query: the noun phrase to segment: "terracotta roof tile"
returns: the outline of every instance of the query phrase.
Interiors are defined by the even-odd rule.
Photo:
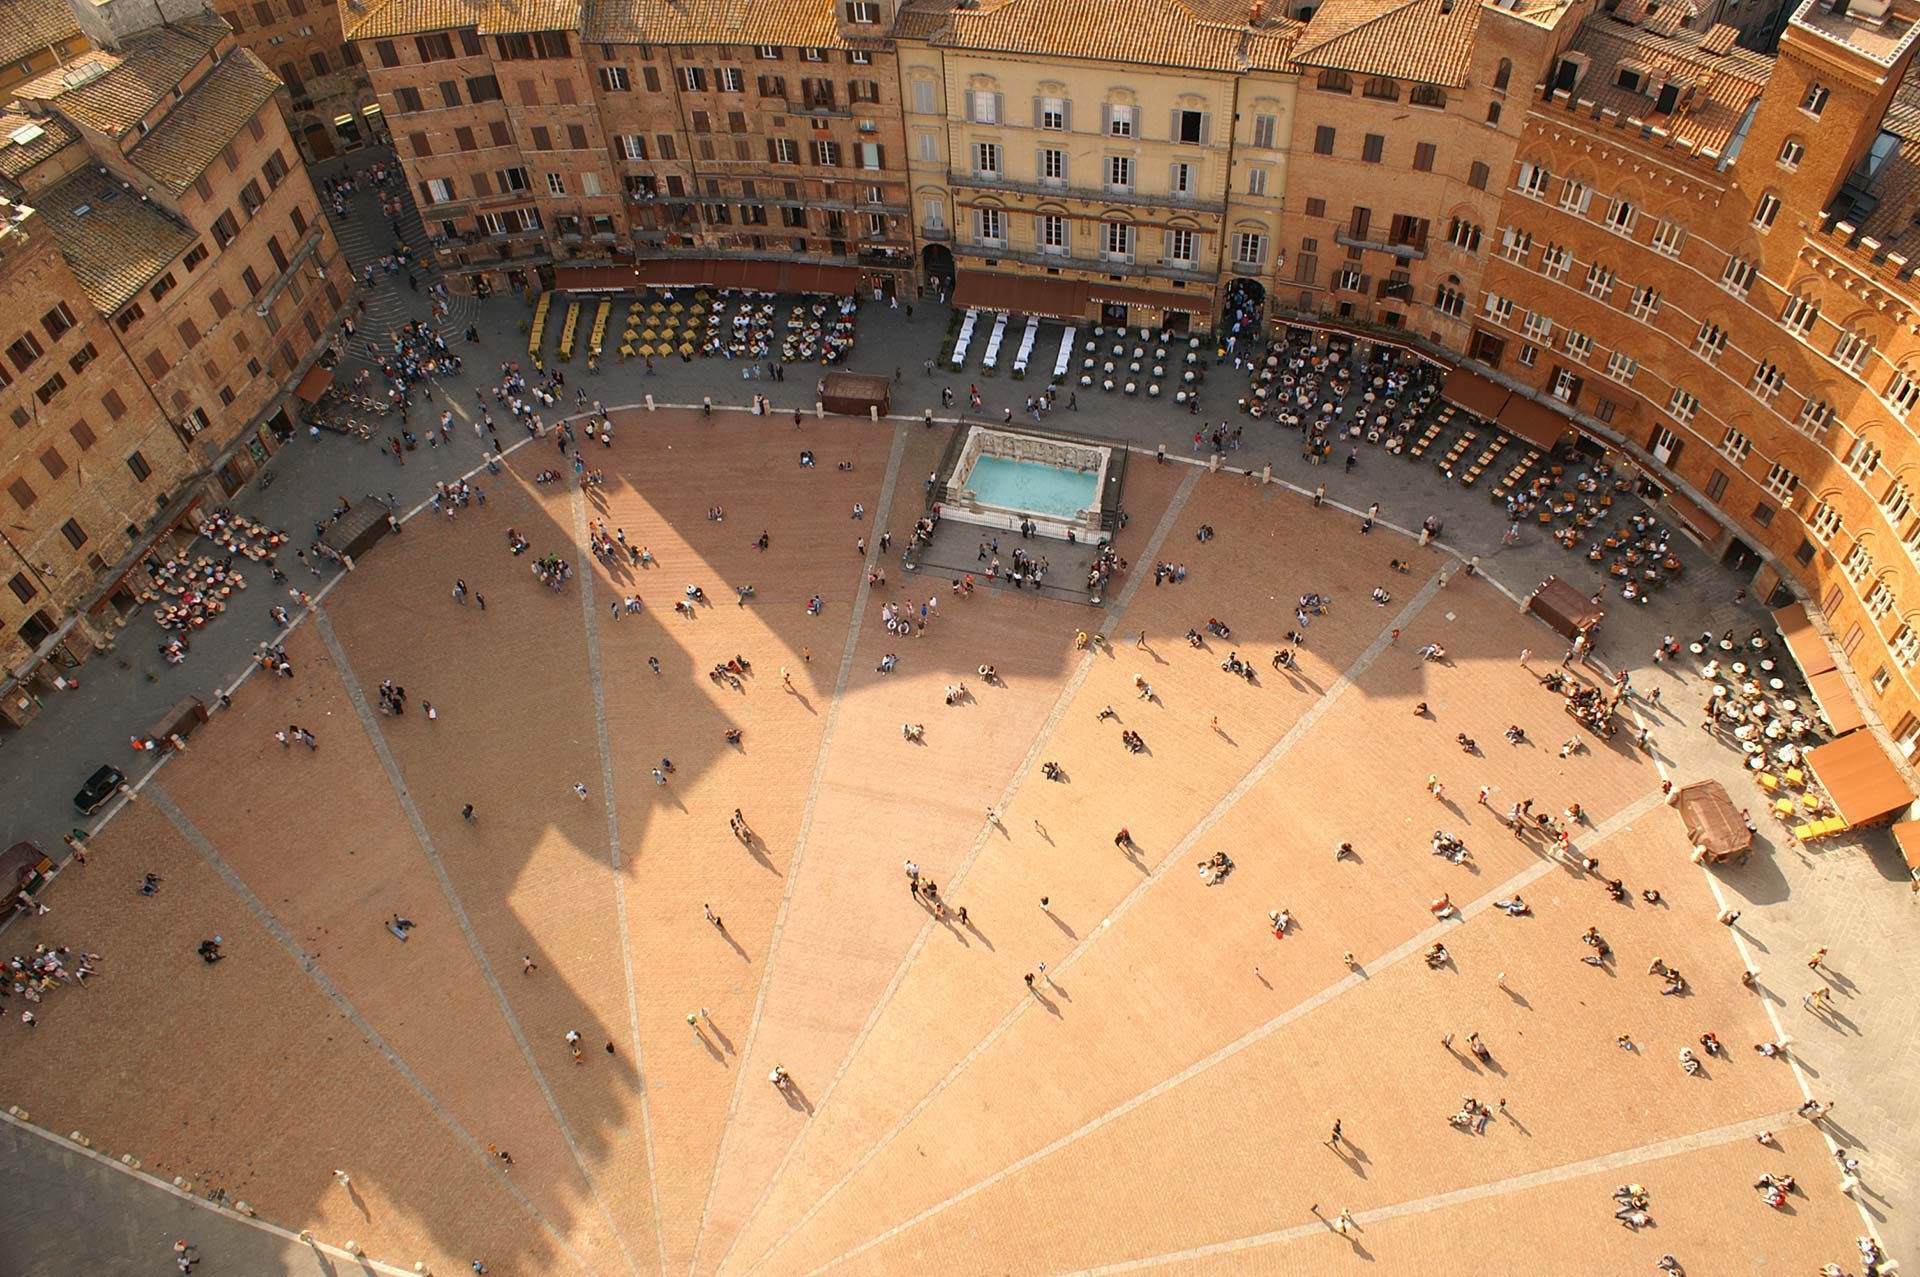
[[[1305,24],[1290,22],[1283,26],[1249,32],[1245,44],[1246,65],[1249,70],[1292,72],[1298,69],[1293,56]]]
[[[380,38],[442,30],[473,28],[483,35],[522,33],[549,30],[579,30],[581,0],[387,0],[373,5],[362,17],[346,19],[346,35],[353,39]]]
[[[77,22],[69,5],[63,0],[0,0],[0,65],[17,62],[49,46],[79,34]]]
[[[129,153],[131,161],[177,194],[184,193],[279,88],[280,82],[252,52],[241,48],[224,60],[220,66],[197,83]]]
[[[1294,51],[1295,60],[1306,65],[1453,87],[1465,85],[1481,11],[1478,3],[1465,0],[1326,0],[1308,23]]]
[[[161,270],[189,247],[198,237],[155,205],[119,188],[118,183],[87,168],[42,193],[33,201],[85,291],[101,313],[112,313],[135,297]]]
[[[32,117],[14,107],[0,112],[0,173],[17,182],[30,170],[78,139],[78,135],[65,122],[54,116]],[[19,135],[28,139],[22,143],[13,141]]]
[[[898,39],[921,40],[930,38],[945,28],[956,6],[954,0],[928,0],[923,3],[910,3],[902,7],[896,15],[894,34]]]
[[[1245,10],[1204,1],[1196,5],[1174,0],[1007,0],[989,7],[954,11],[936,44],[964,49],[1153,64],[1191,69],[1236,72],[1244,69],[1243,43],[1247,32]],[[1225,20],[1228,12],[1240,13],[1236,20]]]
[[[1701,45],[1703,52],[1711,54],[1723,54],[1732,50],[1740,33],[1738,28],[1722,23],[1717,23],[1707,31]]]
[[[17,87],[18,98],[50,102],[77,123],[115,137],[124,134],[176,88],[188,74],[230,31],[223,21],[209,14],[145,32],[127,41],[121,51],[92,50],[70,64]]]
[[[1920,227],[1914,223],[1920,212],[1920,65],[1914,66],[1902,80],[1883,117],[1882,127],[1902,138],[1873,184],[1872,192],[1878,201],[1872,212],[1850,218],[1862,232],[1909,258],[1920,256]]]
[[[1609,20],[1597,18],[1583,24],[1570,47],[1587,55],[1592,61],[1575,95],[1625,116],[1636,116],[1699,148],[1724,149],[1751,102],[1763,88],[1773,66],[1770,58],[1736,47],[1725,53],[1707,52],[1703,33],[1686,31],[1663,37],[1647,29],[1624,28]],[[1618,69],[1629,64],[1648,72],[1655,81],[1670,80],[1683,86],[1682,95],[1672,114],[1655,114],[1656,98],[1618,86]]]
[[[1649,31],[1665,36],[1672,36],[1682,30],[1684,23],[1696,15],[1697,9],[1690,0],[1664,0],[1652,13],[1646,25]]]
[[[840,33],[832,0],[586,0],[582,23],[582,38],[589,42],[616,43],[774,45],[844,49],[856,46]]]

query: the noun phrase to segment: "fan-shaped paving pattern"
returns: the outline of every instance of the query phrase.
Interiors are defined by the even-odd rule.
[[[482,1254],[498,1273],[908,1272],[930,1263],[1015,1270],[1323,1271],[1355,1253],[1400,1272],[1470,1271],[1504,1252],[1564,1272],[1633,1271],[1671,1249],[1696,1273],[1810,1266],[1845,1253],[1858,1221],[1820,1173],[1821,1140],[1789,1115],[1802,1096],[1788,1068],[1745,1051],[1772,1031],[1719,928],[1706,878],[1686,863],[1652,763],[1621,741],[1559,757],[1570,723],[1515,656],[1550,637],[1486,581],[1444,576],[1445,554],[1243,478],[1135,458],[1119,548],[1135,567],[1106,610],[904,573],[899,557],[946,433],[902,426],[632,413],[597,488],[530,482],[551,457],[536,445],[454,521],[429,514],[376,549],[289,645],[295,679],[257,678],[97,841],[94,863],[62,880],[56,911],[15,934],[101,950],[103,978],[49,1003],[40,1029],[0,1054],[0,1092],[44,1123],[249,1200],[266,1219],[447,1272]],[[1544,811],[1585,804],[1579,849],[1666,904],[1617,903],[1495,816],[1526,796]],[[1607,1190],[1628,1178],[1653,1187],[1658,1233],[1630,1235],[1613,1220]],[[593,519],[651,549],[658,567],[596,563],[583,546]],[[1332,595],[1291,672],[1271,666],[1304,591]],[[1790,1219],[1756,1204],[1746,1182],[1783,1167],[1810,1184]],[[1673,1056],[1709,1028],[1736,1050],[1689,1080]],[[909,856],[970,919],[938,918],[905,888]],[[1480,1137],[1445,1122],[1463,1091],[1507,1109]],[[897,638],[879,624],[887,601],[933,611],[924,635]],[[1643,971],[1656,954],[1689,973],[1691,997],[1663,998]],[[531,579],[532,559],[558,552],[579,568],[559,594]],[[1620,957],[1604,971],[1580,963],[1584,927],[1599,925]],[[1471,868],[1427,853],[1435,826],[1469,841]],[[374,689],[390,678],[410,691],[405,715],[379,714]],[[1224,884],[1204,886],[1194,864],[1220,850],[1236,863]],[[318,753],[273,739],[291,721],[319,734]],[[736,688],[705,673],[738,654],[752,665]],[[204,967],[192,946],[219,932],[230,960]],[[1483,1033],[1490,1066],[1440,1040]],[[689,583],[710,597],[689,619],[671,610]],[[1517,890],[1536,905],[1529,919],[1489,907]],[[1184,582],[1154,584],[1155,558],[1184,562]],[[1221,672],[1230,650],[1254,662],[1253,682]],[[1427,905],[1446,892],[1466,913],[1440,923]],[[1758,1149],[1756,1125],[1781,1125],[1784,1148]],[[1453,961],[1433,971],[1419,957],[1438,938]],[[738,807],[754,831],[745,847],[726,828]],[[1284,940],[1265,921],[1282,907],[1298,920]],[[417,924],[404,942],[383,925],[395,911]],[[133,891],[147,869],[164,875],[159,897]],[[1217,617],[1233,638],[1185,641]],[[1343,1207],[1360,1221],[1346,1240],[1329,1227]],[[533,542],[529,557],[507,553],[509,526]],[[456,577],[488,601],[452,601]]]

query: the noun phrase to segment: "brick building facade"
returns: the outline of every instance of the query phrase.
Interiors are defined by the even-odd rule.
[[[1213,22],[1183,5],[1134,0],[1106,11],[1050,8],[1037,0],[1013,0],[990,8],[919,7],[904,14],[898,30],[914,204],[925,275],[950,280],[959,303],[1135,326],[1210,329],[1235,278],[1264,289],[1274,258],[1295,87],[1286,58],[1301,25],[1290,20]]]
[[[385,138],[385,128],[356,47],[342,36],[343,15],[337,0],[229,0],[218,11],[242,46],[251,50],[277,75],[287,89],[286,108],[291,130],[302,154],[310,164]]]
[[[1873,708],[1910,757],[1920,740],[1920,523],[1912,506],[1920,472],[1910,421],[1920,402],[1912,223],[1920,205],[1920,92],[1910,80],[1916,12],[1836,12],[1822,0],[1810,0],[1794,13],[1773,59],[1739,49],[1728,30],[1690,31],[1659,22],[1592,18],[1569,48],[1539,70],[1487,261],[1467,353],[1580,423],[1591,436],[1622,441],[1699,540],[1758,569],[1762,592],[1793,590],[1823,614]]]
[[[376,6],[348,28],[369,71],[443,265],[460,277],[494,286],[554,281],[553,267],[623,267],[622,279],[694,282],[732,262],[739,282],[774,287],[782,262],[837,268],[844,292],[858,282],[890,290],[902,286],[913,262],[896,66],[876,5],[849,5],[844,15],[823,1],[754,6],[610,1],[496,9],[457,4]]]
[[[350,276],[286,126],[278,79],[209,11],[114,1],[83,6],[93,50],[64,70],[21,85],[17,104],[0,117],[0,195],[33,211],[31,242],[57,251],[62,269],[44,257],[40,273],[55,284],[71,277],[62,312],[22,302],[0,340],[33,355],[23,366],[5,345],[13,375],[0,400],[16,431],[0,474],[0,509],[33,535],[21,553],[42,583],[38,595],[0,591],[0,654],[5,664],[7,717],[29,713],[36,677],[50,655],[78,659],[109,634],[133,602],[125,583],[157,543],[238,488],[290,429],[288,391],[319,354],[351,291]]]

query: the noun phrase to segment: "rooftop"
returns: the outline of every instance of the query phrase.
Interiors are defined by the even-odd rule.
[[[382,38],[433,31],[470,28],[485,36],[552,30],[579,30],[581,20],[582,0],[376,0],[356,18],[351,7],[343,19],[349,39]]]
[[[897,33],[906,38],[925,38],[938,47],[1156,65],[1194,70],[1236,72],[1252,69],[1288,69],[1292,50],[1303,24],[1283,17],[1259,17],[1247,5],[1226,0],[997,0],[987,0],[978,7],[959,8],[948,0],[934,0],[902,10]]]
[[[1911,11],[1891,12],[1881,21],[1847,12],[1836,14],[1833,9],[1834,0],[1806,0],[1793,15],[1792,25],[1814,32],[1884,66],[1892,66],[1916,36],[1915,14]]]
[[[1897,139],[1881,170],[1867,188],[1873,204],[1863,213],[1858,205],[1848,212],[1846,219],[1856,225],[1862,234],[1876,240],[1889,250],[1912,259],[1920,254],[1920,228],[1915,223],[1920,214],[1920,68],[1912,69],[1897,88],[1880,127]]]
[[[238,49],[190,90],[128,155],[141,169],[179,195],[187,189],[279,88],[280,82],[250,50]]]
[[[15,91],[21,100],[50,102],[77,123],[116,138],[124,134],[178,87],[187,74],[230,32],[223,20],[209,14],[149,30],[127,40],[122,51],[92,50],[66,66],[29,81]]]
[[[66,0],[0,0],[0,64],[11,64],[51,45],[80,34],[77,22]]]
[[[135,297],[166,265],[185,251],[196,239],[195,233],[134,192],[123,190],[115,180],[90,167],[41,193],[34,204],[91,301],[101,313],[110,315]]]
[[[775,45],[848,49],[853,44],[840,34],[833,0],[666,0],[585,0],[581,29],[585,41],[611,43]]]
[[[53,116],[34,118],[15,106],[0,110],[0,175],[17,182],[30,170],[76,140],[78,135],[63,121]]]
[[[1771,72],[1772,59],[1727,42],[1718,26],[1702,31],[1674,27],[1669,35],[1661,33],[1670,25],[1656,22],[1645,27],[1628,26],[1611,16],[1595,16],[1582,25],[1570,47],[1592,59],[1574,95],[1622,115],[1637,117],[1668,131],[1675,139],[1698,148],[1725,151]],[[1671,111],[1658,112],[1663,87],[1672,86],[1675,95]],[[1622,72],[1637,74],[1644,92],[1621,85]]]
[[[1451,0],[1326,0],[1308,23],[1294,51],[1294,58],[1303,65],[1451,87],[1465,86],[1481,14],[1481,5]]]

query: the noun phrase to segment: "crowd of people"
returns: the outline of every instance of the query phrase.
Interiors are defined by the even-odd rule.
[[[30,951],[16,954],[8,959],[0,986],[0,999],[17,1000],[21,1005],[19,1017],[23,1027],[35,1028],[39,1020],[39,1010],[53,991],[66,986],[83,986],[96,972],[99,954],[90,952],[74,953],[70,946],[36,943]],[[29,908],[38,913],[48,912],[47,905],[29,903]]]

